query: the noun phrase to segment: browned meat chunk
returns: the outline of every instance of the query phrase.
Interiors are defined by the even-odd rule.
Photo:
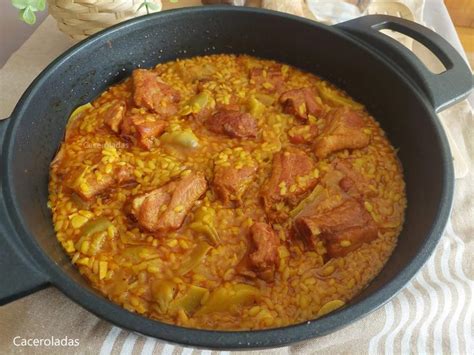
[[[327,252],[330,257],[341,257],[346,255],[350,252],[359,248],[363,243],[367,243],[377,238],[378,234],[377,226],[372,222],[371,224],[349,228],[334,234],[329,234],[325,236]]]
[[[255,68],[250,70],[250,83],[256,85],[258,88],[268,92],[279,92],[283,89],[284,85],[284,77],[281,65],[275,65],[268,68]]]
[[[288,138],[291,143],[296,144],[312,144],[314,140],[318,133],[318,128],[314,125],[303,125],[297,126],[291,128],[288,132]]]
[[[112,102],[110,107],[103,113],[104,122],[112,131],[125,137],[129,137],[134,136],[141,147],[148,150],[152,148],[154,139],[162,134],[167,126],[166,121],[157,119],[155,114],[132,114],[126,115],[126,107],[124,102],[116,100]]]
[[[205,192],[207,188],[207,182],[202,173],[195,173],[185,176],[179,180],[170,182],[159,188],[145,194],[136,197],[132,200],[131,207],[131,212],[138,222],[140,226],[152,232],[165,232],[177,229],[181,226],[186,216],[192,208],[194,204]]]
[[[133,173],[134,169],[132,166],[127,164],[127,165],[120,166],[113,170],[115,181],[120,185],[129,183],[135,180],[134,175]]]
[[[141,147],[148,150],[152,148],[155,138],[159,137],[164,131],[168,125],[166,121],[158,119],[152,114],[147,114],[143,115],[137,114],[134,114],[127,116],[123,119],[120,129],[121,136],[134,136]]]
[[[133,198],[130,211],[140,225],[142,227],[148,230],[153,231],[157,230],[158,222],[161,213],[163,212],[162,207],[166,208],[171,199],[171,194],[168,190],[169,188],[167,184],[165,186]],[[176,187],[173,184],[172,187]]]
[[[376,193],[375,181],[374,180],[364,176],[361,173],[357,172],[349,160],[343,160],[335,162],[335,169],[339,171],[344,174],[344,177],[340,180],[339,185],[343,191],[354,197],[360,197],[362,196],[367,197],[374,196]]]
[[[335,109],[328,114],[326,126],[325,126],[321,135],[316,140],[314,148],[315,153],[318,158],[324,158],[335,152],[345,149],[356,149],[366,147],[370,141],[370,136],[363,131],[365,125],[362,117],[358,112],[345,108],[340,109]]]
[[[133,120],[134,125],[135,125],[138,142],[144,149],[149,149],[153,146],[154,138],[159,137],[164,131],[167,126],[167,122],[160,120],[148,120],[142,117],[140,117]]]
[[[327,210],[321,210],[314,206],[310,206],[304,210],[295,218],[295,228],[300,237],[313,246],[316,244],[317,240],[323,240],[326,245],[327,252],[330,257],[338,257],[343,256],[360,247],[363,243],[372,241],[377,238],[378,234],[377,226],[370,215],[360,203],[355,199],[349,198],[337,207]]]
[[[226,205],[228,205],[233,202],[239,202],[243,194],[254,177],[257,170],[257,166],[245,166],[238,169],[235,167],[216,166],[214,173],[214,180],[213,182],[215,191],[219,199]]]
[[[106,110],[103,116],[105,124],[115,133],[119,133],[121,124],[123,120],[126,110],[125,102],[120,101],[116,100],[111,103],[110,107]]]
[[[157,113],[166,116],[174,115],[177,111],[177,104],[181,98],[179,92],[161,80],[157,73],[150,70],[138,69],[133,71],[132,75],[134,91],[134,101],[137,106],[144,107]]]
[[[253,224],[250,230],[251,239],[252,241],[253,251],[249,256],[250,265],[262,279],[269,281],[273,279],[275,271],[279,264],[279,259],[278,248],[280,245],[280,241],[277,235],[269,224],[258,222]]]
[[[284,112],[293,115],[297,118],[303,121],[308,121],[308,115],[317,116],[321,116],[324,112],[324,108],[321,102],[316,101],[316,95],[310,87],[306,87],[304,88],[295,89],[284,92],[281,96],[279,100],[283,107]]]
[[[111,173],[107,174],[104,171],[99,174],[95,171],[87,169],[80,169],[73,171],[64,178],[69,187],[77,193],[83,200],[89,200],[111,188],[120,186],[135,180],[133,173],[133,167],[127,164],[128,165],[116,166]]]
[[[215,133],[227,135],[232,138],[239,138],[256,137],[258,131],[257,122],[250,114],[232,110],[223,110],[216,113],[205,122],[206,127],[211,131]]]
[[[315,173],[315,165],[313,161],[304,151],[297,149],[292,149],[276,153],[273,157],[272,174],[262,190],[262,195],[264,204],[267,209],[272,209],[275,203],[283,201],[287,202],[291,205],[295,205],[305,193],[313,189],[316,184],[317,180]]]
[[[121,136],[134,136],[136,132],[136,127],[135,129],[134,121],[140,118],[141,115],[137,114],[132,114],[130,115],[126,115],[122,121],[121,125],[120,126],[119,132]],[[152,116],[151,113],[150,116]]]

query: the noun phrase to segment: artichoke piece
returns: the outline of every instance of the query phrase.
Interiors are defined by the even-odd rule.
[[[137,264],[147,260],[151,260],[159,257],[157,249],[152,247],[144,246],[136,246],[134,247],[127,247],[122,251],[122,255],[129,261],[134,264]]]
[[[214,290],[210,295],[207,301],[195,314],[199,315],[217,312],[229,311],[231,308],[239,306],[251,304],[253,302],[260,296],[260,291],[255,287],[245,284],[234,284],[227,287],[226,286],[222,286]]]
[[[204,90],[190,99],[188,103],[184,106],[180,112],[180,115],[184,115],[195,114],[199,112],[205,108],[213,105],[214,101],[212,97],[210,91]]]
[[[76,213],[74,213],[74,214],[69,217],[71,217],[70,221],[73,228],[77,229],[82,227],[88,220],[88,218],[80,214]]]
[[[93,107],[91,103],[87,103],[77,107],[71,114],[69,117],[68,122],[67,124],[69,125],[70,124],[75,120],[80,117],[81,114],[87,110]]]
[[[97,217],[97,218],[90,220],[81,226],[81,236],[75,244],[75,248],[82,251],[85,254],[92,256],[96,254],[102,247],[105,241],[107,233],[107,230],[112,224],[107,218],[103,217]],[[85,241],[87,246],[82,246]]]
[[[266,94],[261,93],[257,93],[255,96],[256,99],[260,102],[266,106],[270,106],[274,103],[275,99],[271,96]]]
[[[363,105],[360,104],[347,97],[341,95],[335,90],[331,88],[325,83],[321,82],[316,84],[318,89],[319,93],[323,99],[332,103],[338,106],[348,106],[354,109],[362,109]]]
[[[186,148],[197,148],[199,145],[199,141],[191,129],[186,129],[181,131],[168,132],[163,134],[160,139],[163,143],[175,145],[180,146]]]
[[[88,210],[90,206],[88,202],[84,201],[81,197],[74,192],[71,195],[71,199],[79,209],[86,210]]]
[[[102,232],[96,236],[92,241],[89,248],[88,254],[92,256],[96,255],[101,249],[106,239],[107,234],[104,232]]]
[[[197,245],[188,256],[188,257],[180,266],[177,271],[178,275],[183,275],[187,273],[193,269],[201,263],[205,257],[207,253],[212,247],[206,242],[200,241]]]
[[[337,299],[335,300],[333,300],[326,303],[321,307],[317,314],[317,317],[320,317],[325,315],[345,305],[345,302],[341,300]]]
[[[158,280],[153,282],[151,288],[152,295],[158,307],[159,311],[165,314],[168,310],[171,302],[175,296],[177,289],[177,284],[169,280]]]
[[[203,64],[197,71],[196,69],[197,73],[195,79],[199,80],[206,79],[207,79],[214,74],[217,70],[217,69],[214,65],[207,63],[205,64]]]
[[[194,221],[188,226],[194,231],[206,235],[214,246],[218,245],[220,241],[219,235],[215,227],[216,213],[214,209],[206,206],[202,206],[196,211],[194,217]]]
[[[257,99],[256,98],[252,96],[248,101],[248,106],[249,112],[253,117],[258,116],[262,114],[265,108],[265,105]]]
[[[136,273],[145,270],[149,271],[147,272],[156,273],[161,272],[163,265],[162,260],[157,257],[155,257],[155,258],[144,261],[137,264],[135,264],[130,268]]]
[[[214,226],[198,222],[193,222],[190,226],[190,228],[194,231],[198,233],[201,233],[205,235],[209,238],[213,245],[218,245],[219,241],[220,241],[218,233]]]
[[[182,77],[186,80],[190,80],[193,81],[209,79],[217,70],[215,66],[211,64],[206,63],[198,67],[194,67],[190,68],[186,67],[182,67],[180,71],[181,77]]]
[[[293,217],[297,216],[307,205],[321,199],[323,197],[327,195],[323,195],[324,189],[321,185],[317,185],[309,195],[301,201],[300,202],[294,209],[289,212],[290,216]]]
[[[82,226],[81,235],[81,236],[86,238],[94,234],[106,231],[110,225],[111,226],[113,225],[112,224],[107,218],[103,217],[98,217],[94,219],[89,221],[85,224]]]
[[[205,288],[199,287],[197,286],[191,285],[186,291],[184,295],[178,299],[172,302],[169,309],[171,313],[176,313],[181,309],[185,311],[187,315],[191,316],[201,305],[201,301],[205,295],[210,292]]]

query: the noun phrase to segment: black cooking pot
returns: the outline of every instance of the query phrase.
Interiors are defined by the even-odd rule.
[[[138,18],[113,27],[80,43],[55,60],[31,85],[17,105],[10,119],[0,123],[1,151],[0,252],[0,305],[50,285],[54,285],[75,301],[100,317],[127,329],[175,343],[212,348],[250,348],[279,346],[323,335],[342,327],[380,307],[404,287],[430,256],[442,233],[450,212],[454,180],[451,154],[442,128],[435,113],[467,96],[472,87],[472,77],[469,69],[457,52],[437,34],[412,22],[386,16],[367,16],[331,27],[285,14],[246,8],[218,7],[201,7],[170,11]],[[394,146],[398,148],[406,179],[408,203],[405,224],[396,249],[383,270],[367,288],[344,308],[320,319],[292,326],[270,330],[225,332],[188,329],[151,320],[130,312],[110,302],[89,286],[72,265],[56,239],[47,205],[49,165],[63,137],[67,118],[75,107],[91,100],[108,87],[127,77],[136,67],[151,67],[159,62],[211,53],[245,53],[287,63],[321,76],[342,88],[365,105],[380,123]],[[419,60],[400,44],[378,32],[382,29],[396,30],[421,42],[437,56],[447,69],[443,74],[435,75],[428,71]]]

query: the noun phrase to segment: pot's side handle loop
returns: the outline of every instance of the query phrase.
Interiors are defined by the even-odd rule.
[[[4,176],[0,176],[0,306],[10,302],[46,287],[49,283],[47,277],[39,272],[28,255],[23,249],[23,246],[12,225],[8,212],[4,197]],[[3,145],[5,142],[5,136],[8,124],[10,119],[0,121],[0,164],[5,164],[5,158],[3,155]],[[3,171],[4,165],[0,170]]]
[[[472,73],[461,55],[441,36],[427,28],[414,22],[396,17],[384,15],[369,15],[338,24],[337,27],[357,37],[376,49],[383,55],[389,58],[404,71],[426,95],[437,112],[441,111],[450,106],[466,98],[472,89],[473,83]],[[394,39],[380,32],[383,28],[402,33],[416,40],[428,48],[441,62],[447,70],[439,74],[432,73],[427,68],[411,51]]]

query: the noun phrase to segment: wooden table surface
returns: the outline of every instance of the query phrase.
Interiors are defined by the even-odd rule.
[[[471,66],[474,70],[474,0],[444,0],[452,19],[456,27],[456,29],[464,48]]]

